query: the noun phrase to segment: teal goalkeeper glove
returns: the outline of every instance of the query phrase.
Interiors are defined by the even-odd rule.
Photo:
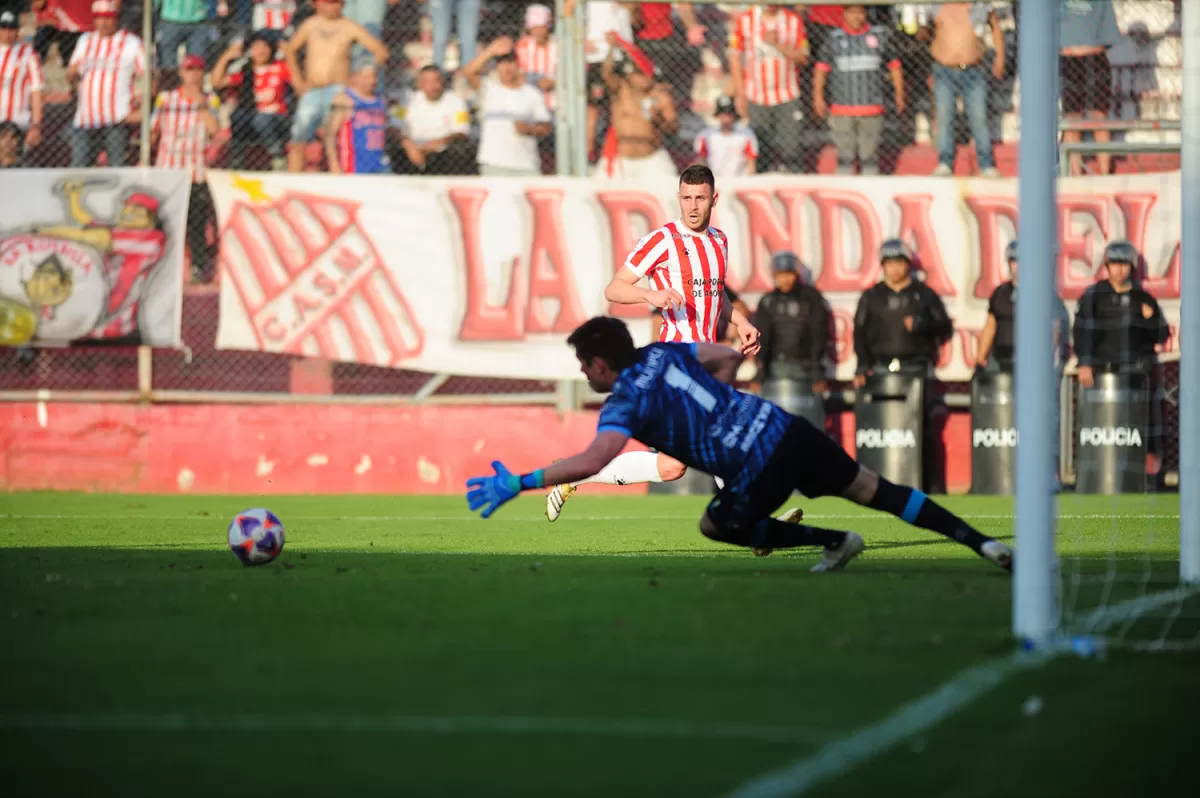
[[[493,461],[492,466],[496,472],[493,476],[472,478],[467,481],[467,500],[471,511],[483,510],[481,514],[484,519],[488,518],[501,506],[519,494],[522,490],[542,488],[544,484],[543,475],[541,470],[519,477],[511,472],[499,461]]]

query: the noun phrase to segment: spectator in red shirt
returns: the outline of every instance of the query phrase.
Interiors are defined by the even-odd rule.
[[[94,30],[92,0],[33,0],[31,7],[36,16],[37,28],[34,40],[34,45],[43,64],[47,62],[50,45],[56,43],[63,66],[70,62],[75,47],[82,33]]]
[[[218,60],[211,77],[212,88],[217,91],[230,87],[237,89],[237,105],[231,118],[231,162],[235,169],[244,168],[248,145],[257,143],[265,147],[272,161],[272,168],[278,171],[284,167],[284,150],[289,133],[288,96],[290,81],[287,65],[276,57],[271,35],[268,31],[255,31],[244,45],[236,39]]]

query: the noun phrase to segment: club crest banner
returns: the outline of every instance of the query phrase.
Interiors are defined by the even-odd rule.
[[[564,339],[590,315],[625,315],[639,345],[651,340],[649,308],[609,305],[602,291],[641,235],[677,217],[676,184],[604,183],[573,179],[418,178],[211,171],[208,177],[221,228],[219,347],[298,354],[342,361],[464,375],[550,380],[583,378]],[[854,374],[853,315],[861,292],[881,279],[877,248],[888,237],[906,238],[919,258],[921,278],[940,295],[955,323],[955,334],[942,350],[938,373],[945,380],[968,380],[991,293],[1009,277],[1003,251],[1018,229],[1016,181],[910,177],[860,178],[762,175],[721,182],[713,224],[726,232],[730,245],[728,285],[753,305],[772,285],[771,254],[783,250],[796,251],[835,312],[837,357],[831,368],[842,380]],[[1099,277],[1098,262],[1107,240],[1129,238],[1145,255],[1144,286],[1160,299],[1173,331],[1167,350],[1177,347],[1180,267],[1179,178],[1177,173],[1060,180],[1059,250],[1055,262],[1059,290],[1072,313],[1078,296]]]
[[[187,170],[155,169],[56,170],[6,170],[0,200],[0,345],[64,346],[74,344],[150,345],[169,348],[180,345],[184,244],[191,179]]]

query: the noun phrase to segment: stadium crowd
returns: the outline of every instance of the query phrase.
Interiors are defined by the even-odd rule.
[[[0,166],[82,166],[134,163],[143,114],[151,114],[154,163],[193,168],[192,263],[211,262],[211,201],[204,186],[205,168],[216,165],[245,169],[441,175],[535,175],[552,172],[557,58],[553,13],[547,4],[486,0],[155,0],[152,108],[144,108],[139,80],[148,66],[141,2],[114,0],[0,0]],[[765,172],[867,174],[898,171],[897,154],[919,140],[936,141],[936,157],[924,172],[999,175],[995,143],[1006,138],[1000,118],[1014,107],[1017,2],[879,6],[768,6],[586,2],[586,52],[590,156],[597,179],[675,175],[687,162],[706,162],[719,177]],[[1063,111],[1068,116],[1107,118],[1145,87],[1111,65],[1107,55],[1122,37],[1111,0],[1089,3],[1063,0]],[[958,143],[973,140],[974,158],[959,158]],[[1111,157],[1101,155],[1092,168],[1111,171]],[[208,279],[208,269],[195,266],[196,279]],[[956,127],[961,99],[965,130]]]

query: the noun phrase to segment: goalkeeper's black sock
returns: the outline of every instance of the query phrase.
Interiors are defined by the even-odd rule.
[[[843,543],[846,536],[846,532],[784,522],[774,518],[768,518],[760,521],[749,531],[748,540],[740,544],[751,547],[779,549],[810,546],[822,546],[826,548],[835,548]]]
[[[878,488],[868,507],[892,514],[913,525],[945,536],[969,547],[977,553],[981,553],[981,546],[990,539],[972,527],[968,523],[931,500],[922,492],[911,487],[897,485],[879,476]]]

